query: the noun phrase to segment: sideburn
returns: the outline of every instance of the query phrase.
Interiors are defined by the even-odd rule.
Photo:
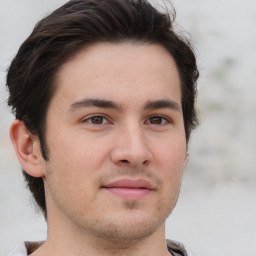
[[[44,136],[45,134],[44,129],[40,129],[42,130],[38,132],[38,135],[40,143],[40,149],[42,156],[43,157],[45,161],[49,161],[49,151],[46,144],[45,136]]]

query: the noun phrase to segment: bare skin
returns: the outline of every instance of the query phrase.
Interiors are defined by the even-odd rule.
[[[165,239],[165,220],[174,208],[179,192],[182,174],[187,161],[186,152],[186,142],[181,104],[181,93],[179,76],[173,58],[165,49],[157,45],[136,45],[123,43],[121,44],[97,44],[80,51],[61,67],[57,74],[57,89],[49,105],[46,121],[46,142],[49,152],[49,161],[45,161],[41,156],[39,139],[27,131],[22,122],[15,121],[11,128],[11,137],[21,164],[26,172],[35,177],[43,177],[45,186],[48,222],[48,236],[46,242],[31,255],[71,256],[84,255],[96,256],[101,255],[165,256],[170,255],[167,249]]]

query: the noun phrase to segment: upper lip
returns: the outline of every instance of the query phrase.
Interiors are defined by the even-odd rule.
[[[121,179],[114,181],[103,186],[105,188],[123,188],[140,189],[148,189],[153,190],[154,188],[150,182],[146,180],[142,179],[132,180],[134,179]]]

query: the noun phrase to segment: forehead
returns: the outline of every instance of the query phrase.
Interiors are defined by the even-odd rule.
[[[163,98],[163,94],[177,95],[181,99],[180,85],[180,81],[177,69],[174,61],[172,57],[166,49],[159,45],[151,44],[143,44],[121,43],[116,44],[104,43],[99,43],[82,49],[73,56],[65,63],[59,69],[56,76],[56,82],[57,86],[55,96],[69,97],[70,100],[76,100],[85,94],[91,97],[113,97],[113,95],[127,98],[134,95],[135,90],[137,95],[141,95],[141,100],[143,97],[158,96]]]

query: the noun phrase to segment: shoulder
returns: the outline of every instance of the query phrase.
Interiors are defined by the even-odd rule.
[[[193,252],[187,248],[181,243],[176,241],[170,240],[166,240],[168,248],[169,248],[175,253],[177,254],[175,255],[186,256],[201,256]]]

